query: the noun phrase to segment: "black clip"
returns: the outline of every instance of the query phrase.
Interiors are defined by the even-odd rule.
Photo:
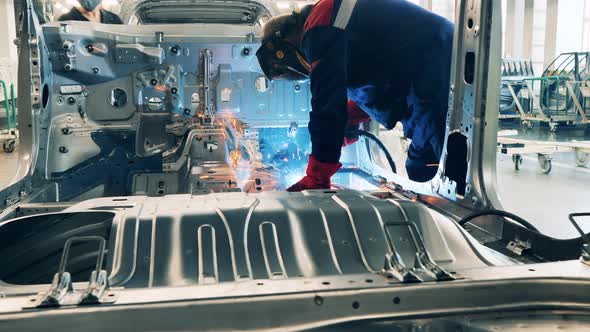
[[[384,273],[388,276],[392,276],[396,278],[401,282],[441,281],[454,280],[455,278],[449,273],[437,265],[431,257],[426,248],[416,225],[408,221],[403,222],[389,222],[384,224],[384,229],[388,243],[390,248],[390,252],[386,254]],[[404,264],[394,243],[390,228],[397,227],[403,227],[412,240],[414,248],[414,263],[410,269]]]
[[[101,269],[104,257],[106,242],[104,238],[96,236],[71,237],[65,243],[58,271],[54,276],[51,286],[47,292],[38,294],[29,300],[30,305],[25,306],[25,308],[36,308],[57,307],[69,305],[80,305],[110,303],[116,301],[116,294],[109,291],[108,275],[106,271]],[[66,271],[67,262],[69,257],[70,249],[73,242],[89,242],[94,241],[99,242],[99,249],[95,269],[91,274],[87,289],[83,291],[78,291],[74,289],[70,273]]]

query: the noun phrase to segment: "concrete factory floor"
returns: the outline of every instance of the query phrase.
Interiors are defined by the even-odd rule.
[[[553,237],[568,238],[580,236],[568,220],[568,214],[574,212],[590,212],[590,168],[576,167],[573,154],[555,155],[552,164],[552,170],[550,174],[543,174],[539,167],[536,155],[523,155],[523,163],[520,170],[515,171],[511,156],[499,155],[497,161],[497,186],[500,199],[504,209],[520,216],[529,221],[542,232]],[[590,224],[581,217],[583,230],[590,233]]]
[[[529,221],[549,236],[561,238],[578,237],[577,233],[568,220],[568,214],[574,212],[585,212],[590,211],[590,168],[576,166],[573,153],[562,153],[553,155],[552,170],[550,174],[543,174],[539,167],[536,154],[523,155],[523,163],[520,170],[515,170],[511,155],[498,155],[497,162],[497,190],[504,209],[520,216]],[[517,137],[558,141],[575,139],[590,141],[590,131],[561,129],[555,134],[548,134],[547,130],[542,128],[531,131],[518,129],[519,133]],[[18,150],[10,155],[0,151],[0,188],[6,186],[12,179],[16,171],[18,155]],[[582,219],[583,228],[590,233],[590,224]]]
[[[549,174],[542,174],[536,154],[523,155],[523,162],[520,170],[515,170],[511,155],[505,155],[499,154],[497,158],[497,189],[504,209],[520,216],[534,224],[540,231],[554,237],[563,238],[577,237],[579,235],[568,219],[568,214],[575,212],[590,212],[590,204],[588,200],[590,194],[590,163],[585,167],[576,166],[574,152],[566,152],[553,154],[552,169]],[[590,130],[577,128],[558,128],[557,133],[552,133],[545,127],[525,130],[516,126],[502,125],[502,129],[517,130],[518,134],[508,137],[526,140],[536,140],[546,142],[590,141]],[[590,233],[590,223],[586,219],[580,218],[584,230]]]
[[[18,160],[18,147],[14,152],[10,154],[5,153],[0,147],[0,188],[3,188],[11,182],[16,173]]]

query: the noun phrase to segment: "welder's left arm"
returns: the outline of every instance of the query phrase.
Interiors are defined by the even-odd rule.
[[[303,40],[303,49],[312,66],[311,77],[312,110],[308,127],[310,133],[312,145],[312,152],[307,171],[307,176],[295,185],[287,190],[291,191],[299,191],[307,189],[327,189],[331,186],[330,179],[341,166],[339,162],[348,119],[347,108],[348,101],[346,85],[347,81],[347,37],[345,31],[331,26],[320,26],[313,28],[306,33]]]
[[[347,107],[348,119],[346,127],[347,132],[345,133],[344,142],[343,146],[347,146],[353,144],[358,141],[359,137],[355,134],[351,134],[351,130],[352,131],[360,129],[360,125],[368,123],[370,121],[371,117],[356,104],[353,100],[349,100]]]

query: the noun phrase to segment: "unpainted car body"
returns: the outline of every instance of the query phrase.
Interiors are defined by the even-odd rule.
[[[213,24],[110,26],[81,22],[40,23],[31,6],[21,4],[19,91],[32,91],[31,98],[19,98],[21,166],[15,183],[1,191],[0,236],[0,330],[74,329],[83,323],[86,330],[265,330],[317,330],[458,328],[473,331],[516,328],[518,322],[548,326],[566,325],[578,328],[587,324],[590,267],[579,260],[583,239],[555,240],[517,223],[494,217],[459,220],[473,212],[501,208],[495,193],[496,122],[499,96],[500,2],[462,1],[458,6],[446,142],[437,177],[426,183],[415,183],[388,171],[373,146],[363,140],[346,154],[345,189],[288,193],[279,191],[289,179],[283,172],[305,159],[305,126],[309,110],[308,82],[267,82],[253,57],[258,45],[256,24]],[[296,148],[273,146],[274,142],[291,142]],[[358,190],[363,180],[372,190]],[[264,151],[272,151],[278,158],[267,158]],[[378,136],[380,127],[370,128]]]

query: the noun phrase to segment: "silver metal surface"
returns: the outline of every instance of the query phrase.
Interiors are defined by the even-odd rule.
[[[196,2],[189,0],[176,0],[172,1],[150,0],[128,0],[121,3],[121,10],[119,14],[124,22],[128,24],[140,24],[145,25],[163,23],[218,23],[233,24],[256,25],[279,13],[275,0],[232,0],[200,1]]]
[[[102,269],[106,244],[105,238],[94,236],[87,236],[85,237],[73,237],[68,239],[65,244],[59,266],[58,271],[54,276],[53,281],[47,292],[41,293],[29,299],[24,307],[29,309],[34,308],[39,308],[94,304],[111,303],[116,300],[115,293],[107,293],[109,289],[109,285],[107,272]],[[95,241],[99,243],[96,265],[91,274],[87,289],[84,291],[78,292],[74,289],[70,273],[66,271],[67,264],[70,254],[72,242]]]
[[[46,311],[24,311],[17,309],[10,310],[9,303],[2,307],[0,326],[5,331],[28,330],[41,327],[67,330],[74,328],[75,322],[83,321],[87,323],[89,331],[127,329],[155,331],[162,330],[245,330],[278,329],[285,331],[296,331],[322,327],[341,322],[357,322],[368,319],[387,318],[394,320],[457,316],[481,314],[486,316],[519,312],[530,314],[548,311],[575,312],[582,317],[587,316],[590,300],[585,290],[588,286],[588,281],[539,279],[429,284],[417,286],[365,288],[357,284],[363,280],[351,279],[353,283],[342,280],[337,284],[344,288],[337,290],[331,284],[325,285],[319,280],[306,284],[300,284],[299,289],[291,280],[281,280],[265,283],[245,282],[239,290],[235,288],[215,291],[217,298],[203,299],[205,287],[211,292],[215,286],[206,286],[125,290],[121,292],[119,300],[113,306],[83,307]],[[256,292],[257,296],[236,296],[239,292],[252,294]],[[166,303],[151,302],[157,298],[166,299]],[[22,297],[9,302],[13,305],[22,301]],[[286,289],[296,290],[294,294],[284,293]],[[227,312],[232,312],[231,319],[227,317]],[[587,326],[583,319],[580,326]]]
[[[211,124],[215,111],[213,103],[211,90],[212,90],[211,78],[212,74],[211,71],[213,64],[212,55],[211,50],[205,49],[201,51],[202,60],[201,60],[203,68],[202,70],[203,80],[203,115],[207,122]]]
[[[107,330],[300,330],[340,323],[377,318],[412,319],[415,326],[420,320],[460,315],[503,313],[507,311],[568,310],[587,315],[590,309],[589,284],[590,266],[578,260],[543,264],[524,264],[482,245],[449,218],[458,208],[455,204],[437,212],[416,200],[421,199],[437,205],[417,193],[431,194],[471,208],[498,207],[494,189],[496,148],[495,143],[499,77],[500,1],[459,1],[447,135],[463,135],[468,145],[467,193],[458,195],[456,181],[449,180],[448,155],[443,156],[436,180],[419,184],[394,176],[395,183],[415,194],[395,188],[396,199],[352,190],[329,191],[242,193],[213,193],[191,190],[192,195],[165,195],[186,184],[222,185],[209,171],[216,171],[226,181],[226,166],[238,148],[258,143],[256,128],[274,125],[288,128],[294,121],[303,126],[310,110],[301,100],[307,100],[305,82],[265,86],[254,57],[259,27],[194,24],[191,29],[178,25],[112,26],[82,22],[54,23],[22,29],[21,58],[24,90],[31,89],[31,99],[24,97],[19,109],[31,109],[31,122],[31,131],[24,130],[31,150],[25,149],[24,181],[2,194],[13,205],[0,214],[1,221],[15,215],[19,203],[81,200],[64,210],[65,214],[77,212],[92,225],[91,211],[112,211],[114,218],[108,226],[107,272],[93,273],[91,283],[70,283],[65,272],[55,281],[57,293],[86,291],[101,299],[107,284],[125,287],[111,306],[75,307],[51,310],[25,309],[34,294],[48,289],[46,285],[19,285],[0,282],[0,330]],[[211,136],[193,143],[205,130],[176,112],[156,112],[158,101],[131,100],[133,109],[127,113],[100,114],[100,104],[93,109],[79,107],[101,92],[105,83],[129,84],[135,88],[165,86],[162,98],[177,87],[176,96],[193,111],[209,103],[200,89],[205,86],[197,56],[205,49],[212,53],[212,82],[218,83],[213,100],[222,121],[213,124]],[[59,142],[77,143],[91,142],[107,152],[95,160]],[[35,99],[39,83],[48,83],[50,95],[42,114]],[[133,174],[135,193],[155,192],[162,197],[131,196],[120,175]],[[118,44],[137,45],[118,62],[105,54],[115,53]],[[85,87],[81,94],[59,94],[59,87],[75,84]],[[493,227],[483,230],[494,240],[501,239],[501,225],[492,223]],[[39,56],[47,56],[40,74],[27,65]],[[1,227],[31,225],[26,218],[6,221]],[[59,54],[34,53],[42,35],[43,45]],[[88,52],[88,40],[103,46],[103,52]],[[245,138],[241,146],[224,135]],[[45,180],[33,177],[32,169],[40,170]],[[420,279],[427,282],[408,284],[399,281]],[[474,82],[464,80],[472,68]],[[22,12],[30,14],[28,6],[20,6]],[[67,229],[69,223],[54,222]],[[39,153],[39,161],[30,155]]]
[[[263,193],[259,194],[225,193],[193,196],[189,195],[174,195],[159,197],[106,198],[89,200],[69,208],[65,212],[102,209],[101,205],[113,209],[118,205],[127,206],[116,225],[116,237],[112,239],[118,248],[109,259],[112,269],[110,280],[112,285],[131,287],[179,286],[242,281],[254,279],[284,279],[369,273],[380,274],[386,254],[393,250],[408,269],[418,271],[424,280],[445,280],[451,277],[442,277],[442,270],[434,264],[452,268],[460,256],[462,265],[474,267],[486,265],[466,254],[471,250],[460,233],[441,230],[423,204],[415,203],[402,205],[361,192],[344,190],[339,192],[323,191],[310,191],[303,193]],[[410,238],[398,231],[386,234],[386,225],[397,223],[416,225]],[[449,243],[457,247],[451,252]]]

